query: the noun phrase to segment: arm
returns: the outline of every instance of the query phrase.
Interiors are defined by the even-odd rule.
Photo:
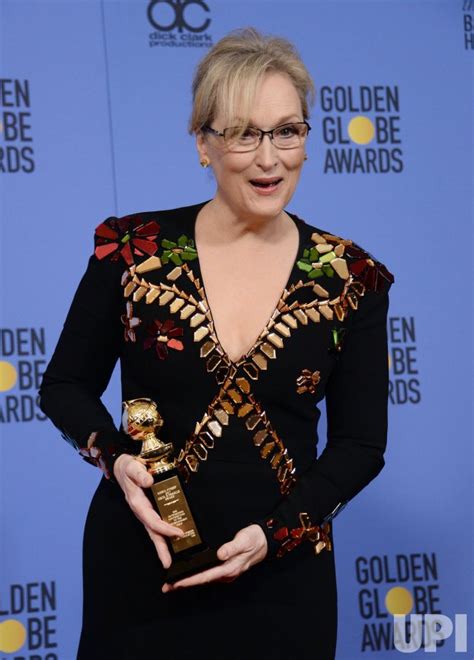
[[[305,539],[325,541],[322,530],[313,528],[329,521],[379,473],[384,465],[384,454],[387,438],[388,360],[386,323],[389,301],[389,284],[382,292],[368,290],[359,302],[359,307],[354,316],[343,347],[332,372],[326,388],[327,423],[327,444],[321,455],[305,473],[301,475],[292,491],[284,498],[270,515],[255,522],[262,527],[267,539],[269,558],[280,556]]]
[[[123,261],[99,260],[94,254],[90,257],[87,268],[76,291],[55,350],[43,376],[39,392],[41,408],[61,432],[62,436],[89,462],[99,466],[110,479],[114,461],[123,450],[134,453],[136,449],[125,433],[117,430],[111,417],[100,398],[107,386],[119,355],[124,327],[121,322],[121,294],[120,278],[124,267]]]
[[[118,220],[112,216],[96,229],[96,252],[89,260],[87,268],[76,291],[57,345],[44,374],[39,392],[41,408],[59,429],[64,438],[78,451],[84,459],[102,469],[106,477],[118,483],[132,511],[142,523],[154,544],[163,566],[169,567],[171,559],[164,537],[183,537],[184,531],[161,520],[142,489],[152,486],[153,480],[143,461],[122,454],[137,454],[141,443],[133,442],[125,432],[117,430],[111,416],[100,399],[108,383],[120,353],[124,334],[127,329],[124,324],[121,279],[125,266],[122,258],[113,259],[119,249],[131,256],[129,241],[121,241],[121,236],[116,233],[117,227],[131,232],[134,228],[128,219]],[[150,222],[141,232],[156,233],[156,225]],[[112,239],[108,244],[100,239],[102,235]],[[142,238],[141,248],[148,246]],[[156,244],[151,244],[152,251],[156,251]],[[136,222],[139,230],[143,227]]]

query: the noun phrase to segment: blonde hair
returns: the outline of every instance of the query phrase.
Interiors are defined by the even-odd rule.
[[[235,123],[237,108],[239,116],[239,124],[245,128],[248,124],[257,87],[266,72],[276,72],[288,75],[300,98],[304,120],[309,118],[309,106],[314,103],[315,91],[314,84],[310,75],[293,44],[284,38],[263,34],[251,27],[234,30],[217,42],[199,63],[195,72],[192,86],[193,106],[188,128],[190,133],[196,133],[206,124],[212,122],[218,112],[222,113],[227,127]]]

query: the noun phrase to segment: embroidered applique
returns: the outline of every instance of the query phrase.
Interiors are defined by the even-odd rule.
[[[313,232],[311,239],[314,245],[306,250],[306,256],[299,267],[307,271],[310,279],[320,277],[324,274],[331,276],[327,268],[328,264],[343,280],[350,279],[350,275],[363,284],[365,288],[377,292],[382,290],[387,283],[394,283],[394,277],[382,263],[373,258],[371,254],[351,241],[329,233],[323,233]]]
[[[383,264],[372,258],[370,254],[353,244],[346,248],[346,252],[351,258],[348,266],[350,271],[368,290],[372,290],[376,292],[382,291],[386,282],[393,283],[394,277]]]
[[[272,535],[275,540],[282,543],[277,551],[277,557],[280,558],[286,553],[292,550],[306,540],[313,543],[315,554],[319,554],[323,549],[332,550],[332,544],[330,538],[331,526],[331,522],[323,522],[320,526],[312,525],[309,517],[307,513],[301,512],[298,517],[302,526],[290,529],[285,526],[278,526],[278,522],[273,517],[266,521],[266,525],[269,530],[275,530]]]
[[[297,393],[300,394],[307,392],[312,394],[316,392],[316,387],[320,381],[320,372],[318,371],[311,372],[310,370],[305,368],[297,378],[296,381],[297,389]]]
[[[325,253],[319,253],[316,247],[312,247],[303,249],[303,256],[298,260],[296,264],[299,269],[307,273],[307,277],[310,279],[315,279],[326,275],[329,277],[334,277],[334,270],[330,264],[331,259],[336,258],[336,254],[332,251],[328,251]]]
[[[154,255],[158,248],[156,238],[161,228],[155,220],[143,222],[140,216],[126,216],[122,218],[113,217],[106,220],[95,229],[95,254],[99,261],[107,257],[112,261],[117,261],[121,256],[129,267],[134,263],[136,256]]]
[[[287,285],[267,323],[250,350],[236,362],[232,361],[222,347],[216,333],[211,312],[202,282],[188,262],[198,258],[194,241],[184,234],[175,240],[165,238],[161,240],[162,251],[160,257],[154,255],[130,266],[123,276],[124,297],[148,305],[168,306],[170,314],[179,315],[179,320],[186,320],[193,332],[193,342],[199,345],[199,353],[205,362],[206,371],[214,376],[219,388],[177,459],[177,465],[185,479],[198,470],[200,463],[207,460],[208,454],[225,431],[230,415],[234,414],[242,420],[261,456],[274,469],[281,493],[287,493],[296,482],[295,468],[285,446],[252,391],[252,383],[260,378],[261,373],[271,369],[271,364],[287,341],[300,326],[327,321],[344,321],[351,310],[357,310],[359,300],[365,293],[367,284],[375,287],[394,277],[367,253],[363,256],[352,242],[330,234],[313,232],[311,246],[305,248],[295,265],[309,276]],[[148,333],[146,348],[154,347],[165,358],[164,348],[176,348],[177,344],[169,345],[170,338],[180,343],[172,333],[162,326],[155,325]],[[315,392],[320,372],[306,373],[304,369],[296,386],[303,392]],[[333,298],[326,287],[323,276],[342,281],[342,290]],[[328,350],[339,351],[345,328],[333,327],[332,332],[332,345]],[[167,264],[169,267],[157,284],[148,280],[144,275]],[[293,293],[310,286],[315,297],[306,302],[294,298]],[[181,286],[182,278],[193,285],[191,294]],[[319,529],[311,527],[314,538]],[[377,275],[369,274],[376,269]]]
[[[244,376],[237,376],[237,370],[232,366],[229,377],[214,398],[200,421],[196,423],[194,432],[180,452],[176,460],[176,464],[184,479],[188,481],[191,472],[197,472],[202,461],[206,461],[210,450],[214,449],[215,441],[222,436],[224,427],[228,426],[230,415],[236,415],[252,435],[254,444],[259,450],[261,458],[268,461],[271,469],[275,470],[281,493],[286,495],[296,482],[293,461],[288,455],[287,449],[268,419],[265,411],[252,395],[250,389],[250,384]]]
[[[177,242],[167,239],[162,239],[161,244],[163,250],[161,258],[162,263],[165,264],[169,261],[180,267],[184,261],[191,261],[197,258],[197,252],[195,246],[194,241],[183,234],[178,238]]]
[[[201,461],[207,461],[209,450],[214,449],[216,440],[222,437],[223,427],[229,426],[230,416],[235,414],[236,408],[234,400],[229,396],[227,391],[232,382],[232,376],[219,390],[207,408],[200,421],[196,422],[194,431],[190,438],[186,440],[185,446],[179,453],[176,459],[176,465],[186,482],[189,478],[191,472],[197,472]]]
[[[347,330],[346,328],[341,326],[342,327],[332,327],[331,333],[332,343],[328,350],[331,353],[337,354],[342,351],[343,343]]]
[[[125,341],[129,341],[136,342],[136,335],[135,330],[141,323],[141,319],[134,316],[133,307],[132,303],[129,300],[126,304],[126,314],[121,315],[121,322],[125,325],[124,332],[124,337]]]
[[[176,326],[174,319],[168,319],[163,322],[159,320],[155,320],[148,324],[146,328],[147,337],[145,339],[143,345],[145,350],[154,348],[159,359],[165,359],[168,354],[168,349],[178,350],[179,351],[183,350],[184,346],[183,342],[176,338],[183,335],[184,331],[182,327]]]
[[[93,446],[89,448],[80,448],[78,451],[79,455],[87,462],[94,466],[99,468],[105,475],[107,479],[110,479],[112,475],[108,468],[108,458],[112,455],[113,449],[112,447],[108,452]]]

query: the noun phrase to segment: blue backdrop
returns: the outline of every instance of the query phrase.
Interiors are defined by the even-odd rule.
[[[395,273],[389,320],[391,391],[389,440],[384,471],[335,521],[340,622],[337,660],[396,656],[403,645],[401,622],[392,615],[441,614],[445,632],[453,621],[453,633],[435,646],[439,658],[472,657],[472,485],[472,382],[468,376],[472,362],[472,143],[474,4],[471,0],[414,1],[194,0],[188,1],[110,0],[1,0],[0,111],[1,274],[3,286],[0,325],[0,513],[0,654],[2,658],[74,658],[81,621],[81,542],[85,515],[101,473],[81,460],[37,408],[37,390],[42,372],[53,350],[73,294],[93,248],[93,230],[106,216],[192,204],[214,195],[214,180],[199,167],[195,146],[186,129],[191,105],[190,85],[194,66],[210,46],[231,29],[248,25],[287,37],[296,44],[316,83],[317,97],[304,174],[289,209],[314,224],[361,243]],[[116,372],[104,399],[118,423],[121,403]],[[435,641],[425,624],[425,636],[414,656],[424,654]]]

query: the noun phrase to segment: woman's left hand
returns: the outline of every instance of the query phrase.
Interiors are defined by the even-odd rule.
[[[166,593],[181,588],[199,585],[214,581],[231,582],[254,565],[264,559],[267,553],[267,540],[261,527],[255,523],[238,531],[233,540],[219,547],[217,553],[218,559],[223,560],[222,564],[171,584],[165,583],[162,588],[162,592]]]

